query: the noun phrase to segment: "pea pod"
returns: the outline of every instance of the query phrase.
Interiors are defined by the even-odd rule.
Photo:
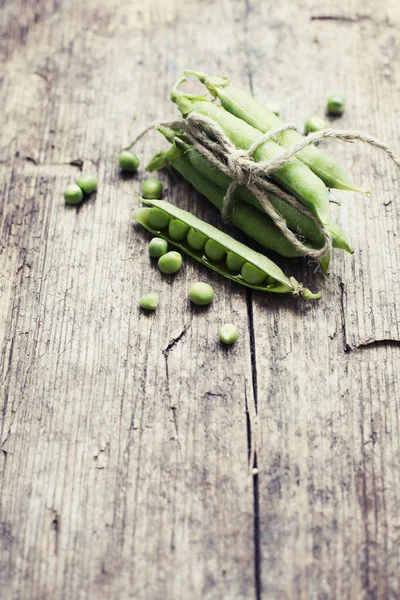
[[[326,224],[329,217],[329,205],[328,192],[324,183],[305,165],[295,158],[291,158],[283,166],[271,173],[271,178],[294,195],[314,212],[323,224]],[[192,113],[197,113],[207,117],[219,125],[230,140],[238,148],[246,150],[262,136],[261,132],[213,103],[196,99],[180,91],[178,86],[186,79],[181,79],[173,88],[171,92],[171,98],[178,106],[183,116]],[[258,162],[275,158],[284,152],[280,146],[272,141],[265,141],[253,153],[254,160]]]
[[[229,78],[210,77],[202,73],[187,70],[185,73],[191,74],[198,78],[207,88],[213,96],[219,98],[224,109],[264,133],[284,125],[283,121],[268,108],[243,90],[230,85]],[[334,159],[326,155],[313,145],[311,145],[298,152],[295,156],[306,165],[330,188],[334,188],[365,193],[367,191],[354,184],[345,169]],[[276,138],[278,144],[285,148],[289,148],[303,139],[302,135],[292,129],[279,134]]]
[[[274,224],[265,213],[262,213],[247,203],[237,200],[233,207],[231,218],[232,223],[249,237],[266,248],[274,251],[286,257],[294,257],[303,256]],[[179,173],[198,191],[205,196],[215,206],[221,211],[226,190],[222,189],[196,171],[185,154],[174,143],[169,150],[162,152],[157,152],[145,169],[149,170],[158,169],[170,165]]]
[[[278,293],[290,293],[301,296],[306,299],[318,299],[321,295],[320,293],[314,294],[297,283],[295,279],[286,277],[281,269],[271,260],[236,240],[227,234],[187,212],[163,200],[141,200],[150,207],[143,207],[136,210],[133,218],[153,234],[163,238],[169,243],[174,245],[198,261],[224,276],[230,279],[253,289]],[[195,249],[188,243],[188,239],[178,241],[170,237],[168,225],[160,229],[154,229],[153,210],[159,223],[159,215],[163,212],[167,223],[173,219],[178,220],[190,227],[189,231],[194,231],[202,234],[207,240],[204,249],[200,250]],[[228,257],[233,256],[241,260],[241,269],[239,273],[234,271],[228,267]],[[217,259],[207,254],[207,244],[213,247],[213,254],[217,248],[221,248],[224,253],[219,253]]]
[[[164,126],[157,126],[157,128],[171,143],[175,142],[178,147],[184,151],[184,156],[189,159],[196,171],[226,191],[231,183],[231,179],[212,165],[205,157],[182,138],[182,134]],[[268,194],[268,198],[273,206],[284,218],[289,228],[314,243],[316,247],[321,247],[325,241],[321,231],[311,219],[283,200],[273,194]],[[332,236],[333,246],[352,253],[353,251],[342,229],[330,216],[327,222],[327,227]],[[255,207],[264,214],[264,210],[255,196],[245,186],[239,186],[236,190],[235,195],[238,199]],[[151,162],[156,169],[164,167],[166,163],[157,166],[157,155],[155,155]],[[221,210],[221,206],[217,207]]]

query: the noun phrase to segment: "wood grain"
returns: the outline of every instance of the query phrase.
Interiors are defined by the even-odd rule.
[[[248,292],[187,260],[182,271],[172,279],[162,276],[146,255],[147,234],[130,223],[145,170],[132,178],[121,177],[115,160],[121,147],[147,123],[174,114],[167,91],[186,66],[228,76],[260,98],[278,101],[285,119],[301,124],[311,114],[323,111],[326,96],[336,89],[344,90],[349,101],[344,117],[333,125],[367,131],[399,150],[399,9],[395,1],[352,0],[343,7],[331,2],[261,3],[250,0],[127,3],[122,0],[71,2],[14,0],[1,3],[0,34],[2,128],[0,132],[0,292],[1,412],[0,586],[9,600],[187,598],[400,599],[399,485],[400,481],[400,349],[398,172],[381,154],[362,146],[329,145],[329,151],[349,167],[358,183],[371,186],[371,197],[337,193],[344,203],[333,211],[351,238],[355,255],[336,254],[328,281],[302,261],[280,261],[285,270],[324,293],[319,303],[300,303]],[[221,227],[219,215],[185,184],[162,174],[168,199]],[[99,191],[78,209],[63,206],[62,190],[82,169],[98,173]],[[192,309],[186,298],[188,284],[199,279],[212,283],[217,297],[211,309]],[[228,320],[238,324],[241,342],[227,351],[217,343],[217,327]],[[157,314],[145,315],[137,309],[141,293],[158,290],[162,300]],[[164,142],[154,132],[137,144],[142,166]]]

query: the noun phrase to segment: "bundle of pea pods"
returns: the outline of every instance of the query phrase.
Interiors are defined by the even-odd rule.
[[[309,299],[321,297],[306,289],[292,277],[287,277],[273,261],[223,232],[164,200],[143,200],[148,206],[136,210],[134,218],[147,229],[220,274],[251,288],[278,293],[290,293]],[[269,202],[303,243],[311,248],[321,248],[324,244],[324,236],[314,217],[330,232],[333,246],[351,253],[351,248],[341,227],[329,215],[329,188],[366,193],[365,190],[354,184],[344,168],[334,159],[326,155],[314,145],[308,145],[270,175],[271,180],[283,190],[287,191],[312,211],[314,219],[276,195],[268,193]],[[190,114],[198,114],[213,120],[238,149],[247,150],[263,135],[280,127],[283,123],[274,112],[244,91],[231,85],[227,78],[213,77],[195,71],[185,71],[201,80],[213,98],[209,100],[205,97],[184,93],[180,88],[183,78],[171,90],[171,99],[178,107],[184,119]],[[170,143],[170,147],[155,154],[146,168],[151,171],[170,166],[221,211],[226,193],[232,181],[226,174],[217,168],[191,142],[178,125],[157,125],[157,129]],[[235,189],[233,206],[230,216],[232,223],[258,244],[285,257],[304,256],[272,221],[250,190],[242,185]],[[284,131],[259,145],[253,155],[253,160],[259,162],[273,159],[304,138],[294,129]],[[322,270],[327,274],[329,268],[330,252],[320,260]]]

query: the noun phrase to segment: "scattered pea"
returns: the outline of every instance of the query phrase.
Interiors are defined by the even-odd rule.
[[[198,251],[200,251],[204,249],[205,244],[207,240],[207,236],[193,228],[191,228],[188,233],[187,238],[187,242],[190,247]]]
[[[75,205],[80,203],[83,199],[83,194],[82,190],[78,185],[74,183],[75,184],[69,184],[64,191],[64,197],[66,204]]]
[[[159,258],[163,255],[167,253],[168,249],[168,245],[167,241],[161,238],[155,237],[148,243],[148,252],[151,257],[155,258]]]
[[[236,342],[238,338],[238,331],[237,326],[233,324],[228,323],[223,325],[219,329],[219,337],[221,342],[228,345],[232,344]]]
[[[187,235],[190,227],[178,219],[171,219],[168,229],[168,233],[172,240],[179,241],[183,241]]]
[[[203,282],[197,282],[190,286],[188,295],[190,299],[194,304],[202,306],[210,304],[213,300],[214,296],[214,291],[212,287],[208,284]]]
[[[339,93],[334,93],[328,98],[327,105],[327,110],[329,114],[337,116],[341,116],[343,114],[345,106],[345,98],[343,94]]]
[[[159,297],[157,293],[150,293],[143,295],[140,299],[140,307],[146,310],[156,310],[158,306]]]
[[[88,195],[95,191],[98,183],[95,175],[87,173],[82,173],[75,182],[81,188],[84,193]]]
[[[140,161],[137,155],[127,150],[125,150],[120,153],[119,158],[119,165],[122,171],[132,172],[136,172],[140,164]]]
[[[228,252],[226,262],[228,269],[232,270],[234,272],[239,272],[246,261],[243,258],[232,252]]]
[[[161,230],[168,226],[169,222],[171,218],[166,212],[154,206],[150,211],[148,217],[149,224],[156,230]]]
[[[159,268],[163,273],[167,274],[171,274],[175,273],[179,271],[182,265],[182,256],[178,252],[174,251],[170,251],[163,255],[159,258],[158,263]]]
[[[249,283],[253,285],[258,285],[262,283],[266,278],[266,273],[261,270],[250,263],[246,262],[242,267],[241,274],[244,280]]]
[[[321,117],[317,116],[313,116],[307,120],[304,127],[305,131],[306,134],[314,132],[319,131],[326,128],[327,126],[325,119]]]
[[[271,112],[275,114],[275,116],[279,117],[280,113],[280,107],[276,104],[272,102],[271,103],[267,103],[266,106]]]
[[[207,257],[211,260],[215,261],[219,261],[223,260],[226,256],[226,251],[222,245],[215,241],[210,239],[206,242],[204,250]]]
[[[142,187],[142,194],[143,198],[148,199],[157,199],[161,197],[163,189],[163,185],[158,179],[154,178],[150,178],[143,182]]]

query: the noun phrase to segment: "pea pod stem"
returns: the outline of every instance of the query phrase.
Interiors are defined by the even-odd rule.
[[[160,120],[154,122],[149,125],[134,138],[130,144],[122,149],[124,151],[128,151],[132,149],[136,144],[139,141],[150,131],[156,129],[160,124]],[[172,121],[170,122],[166,122],[165,125],[172,128],[179,128],[181,122]],[[204,98],[204,96],[193,96],[193,99],[197,99]]]

